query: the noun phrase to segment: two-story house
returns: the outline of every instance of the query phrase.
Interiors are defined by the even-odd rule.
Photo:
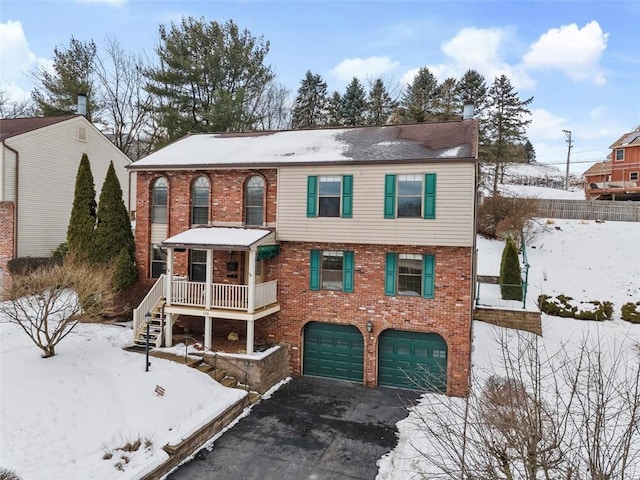
[[[3,274],[10,259],[21,257],[49,257],[57,246],[65,241],[74,196],[76,175],[83,153],[88,155],[98,196],[110,162],[113,162],[122,188],[125,205],[129,208],[130,179],[125,168],[131,161],[91,123],[82,114],[53,117],[38,117],[7,119],[0,119],[0,228],[0,292]]]
[[[610,146],[611,152],[606,162],[598,163],[593,166],[583,174],[585,181],[585,195],[587,199],[614,200],[640,200],[640,126],[633,131],[624,134]]]
[[[247,355],[252,354],[255,338],[289,344],[292,374],[330,377],[374,385],[415,387],[414,380],[428,389],[461,396],[466,392],[470,367],[471,329],[475,276],[475,232],[478,124],[474,119],[453,122],[293,131],[190,135],[136,162],[128,167],[137,173],[137,203],[136,252],[140,278],[158,279],[134,315],[134,336],[144,330],[144,314],[162,317],[156,345],[172,345],[172,329],[181,314],[201,319],[205,348],[210,348],[220,322],[234,322],[245,337]]]

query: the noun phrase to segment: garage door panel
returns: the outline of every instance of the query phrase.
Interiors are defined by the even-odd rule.
[[[303,370],[303,374],[308,375],[349,380],[362,383],[363,379],[364,350],[362,333],[355,327],[350,325],[310,322],[305,328]]]
[[[440,335],[431,333],[413,332],[394,330],[386,330],[379,336],[378,363],[378,383],[382,385],[414,389],[419,388],[428,391],[442,392],[446,390],[447,364],[447,348],[446,343]]]

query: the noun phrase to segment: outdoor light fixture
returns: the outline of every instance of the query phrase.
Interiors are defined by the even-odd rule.
[[[368,333],[371,334],[373,330],[373,324],[371,320],[368,320],[366,323],[366,328]]]
[[[149,338],[150,330],[151,314],[149,311],[145,314],[146,330],[146,334],[145,355],[146,359],[145,364],[146,365],[145,370],[148,373],[150,364],[149,359]]]

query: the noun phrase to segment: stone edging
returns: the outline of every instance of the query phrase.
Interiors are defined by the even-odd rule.
[[[156,467],[145,475],[141,477],[141,480],[156,480],[167,474],[200,448],[208,440],[221,431],[240,415],[247,404],[249,396],[247,395],[229,407],[214,419],[198,429],[198,430],[175,446],[168,444],[162,449],[169,454],[169,459]]]

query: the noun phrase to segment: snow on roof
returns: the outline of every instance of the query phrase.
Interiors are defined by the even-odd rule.
[[[273,166],[333,162],[414,160],[435,159],[475,159],[477,152],[477,121],[460,121],[399,125],[269,132],[252,132],[190,135],[171,144],[130,165],[131,169],[177,168],[230,166]]]
[[[167,239],[162,242],[162,245],[168,247],[192,247],[197,246],[204,247],[208,246],[229,247],[240,247],[247,248],[262,240],[272,232],[264,229],[254,229],[227,227],[198,227],[187,230]]]

